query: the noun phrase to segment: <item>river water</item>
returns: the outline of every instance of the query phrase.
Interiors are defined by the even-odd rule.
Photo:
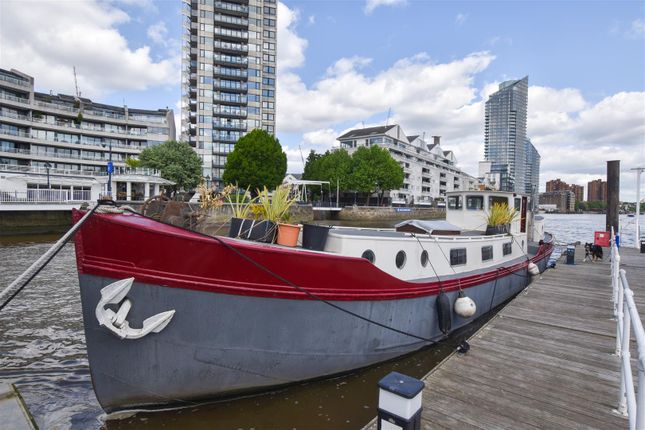
[[[401,358],[336,378],[295,385],[282,390],[244,398],[174,410],[107,416],[103,413],[93,394],[86,356],[73,244],[69,244],[61,252],[0,315],[0,380],[15,382],[40,427],[44,429],[214,429],[357,429],[377,414],[377,381],[393,370],[421,378],[451,352],[461,340],[474,332],[485,321],[480,321],[446,341]],[[40,237],[0,238],[0,287],[6,286],[45,251],[57,237]],[[545,230],[554,233],[559,243],[593,241],[593,231],[603,230],[605,215],[545,215]],[[627,246],[634,243],[634,218],[621,217],[622,243]]]

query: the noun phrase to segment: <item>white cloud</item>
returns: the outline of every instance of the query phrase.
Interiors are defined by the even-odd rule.
[[[94,97],[117,90],[144,90],[151,87],[179,84],[179,56],[170,56],[156,61],[152,59],[149,46],[132,48],[118,29],[118,25],[128,22],[131,18],[114,3],[91,1],[61,2],[33,1],[28,8],[21,1],[2,1],[0,19],[0,44],[2,51],[0,58],[0,67],[15,68],[35,77],[37,86],[43,89],[52,89],[57,92],[73,93],[75,86],[71,67],[76,66],[80,86],[83,96]]]
[[[168,30],[167,30],[165,22],[160,21],[148,27],[147,32],[148,37],[155,43],[163,46],[167,46],[167,42],[166,38]]]
[[[645,38],[645,19],[640,18],[633,20],[627,32],[627,36],[634,38]]]
[[[365,14],[369,15],[377,8],[381,6],[401,6],[407,4],[407,0],[367,0],[364,9]]]
[[[311,25],[315,25],[316,21],[316,19],[314,15],[312,15],[308,17],[308,24]]]
[[[305,60],[305,53],[308,43],[306,40],[297,35],[295,27],[299,19],[299,13],[278,2],[277,43],[277,54],[279,66],[278,71],[283,72],[289,69],[299,67],[303,65]]]
[[[455,17],[455,24],[459,26],[463,25],[466,21],[469,15],[460,13]]]

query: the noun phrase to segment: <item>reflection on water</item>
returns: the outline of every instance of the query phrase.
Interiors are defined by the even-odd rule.
[[[376,415],[377,397],[376,382],[393,369],[420,378],[453,350],[461,339],[477,329],[478,324],[444,342],[398,359],[336,378],[301,384],[267,394],[174,410],[105,417],[93,394],[86,358],[73,244],[68,244],[50,264],[0,315],[0,380],[10,380],[16,383],[41,428],[116,429],[166,428],[173,429],[249,428],[260,429],[296,428],[301,429],[357,429]],[[57,237],[42,237],[0,238],[0,260],[2,264],[0,274],[0,287],[7,285],[46,250],[52,243],[37,243],[42,240],[52,242]],[[591,241],[595,230],[603,230],[605,215],[545,215],[545,229],[555,234],[559,242]],[[633,218],[621,217],[623,244],[631,244],[634,239]],[[396,223],[375,222],[370,226],[391,227]]]

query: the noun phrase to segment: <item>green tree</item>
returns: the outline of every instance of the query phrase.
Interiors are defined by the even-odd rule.
[[[171,140],[158,145],[147,148],[142,151],[139,158],[142,167],[145,167],[159,170],[163,178],[173,181],[176,185],[172,191],[193,189],[198,185],[201,178],[201,170],[202,164],[200,158],[188,143]]]
[[[341,190],[347,190],[351,188],[351,176],[353,164],[351,156],[343,149],[332,151],[326,151],[325,154],[317,154],[312,150],[308,157],[304,168],[303,179],[308,180],[325,181],[329,181],[332,189],[337,187]]]
[[[250,187],[251,191],[265,187],[273,189],[282,183],[287,170],[287,158],[280,145],[278,140],[263,130],[255,129],[238,140],[232,152],[228,155],[222,179],[227,183],[236,183],[242,188]]]
[[[359,147],[352,157],[352,171],[350,184],[353,189],[360,192],[366,192],[368,196],[375,192],[378,192],[380,206],[385,191],[401,188],[403,184],[404,176],[403,169],[391,156],[388,150],[375,145],[368,147]]]
[[[318,154],[313,150],[311,150],[306,160],[302,177],[303,180],[320,180],[321,174],[321,163],[320,161],[324,154]]]

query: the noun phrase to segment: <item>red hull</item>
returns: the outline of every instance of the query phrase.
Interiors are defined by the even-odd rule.
[[[78,273],[95,275],[115,279],[134,277],[140,282],[157,285],[227,294],[262,297],[311,300],[310,296],[280,281],[274,276],[252,264],[230,249],[227,244],[254,261],[296,285],[325,300],[340,301],[367,301],[412,298],[438,294],[440,286],[447,292],[478,285],[527,267],[527,261],[509,267],[451,280],[424,282],[407,282],[386,274],[364,259],[285,248],[222,237],[211,238],[136,215],[94,214],[79,231],[76,240]],[[542,246],[532,260],[536,263],[551,255],[551,244]],[[80,211],[73,211],[75,223],[83,215]]]

